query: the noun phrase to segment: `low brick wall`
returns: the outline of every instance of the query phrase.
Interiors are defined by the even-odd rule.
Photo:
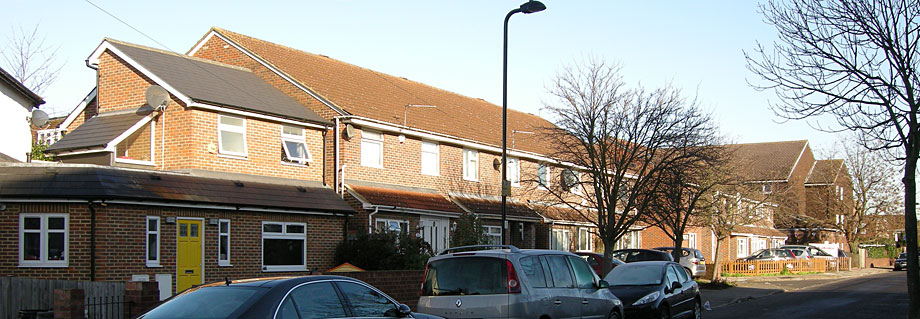
[[[379,289],[399,302],[407,305],[414,310],[416,310],[419,297],[420,289],[424,274],[424,270],[395,270],[393,271],[372,271],[348,273],[327,273],[331,275],[339,275],[351,277],[365,282]]]
[[[869,267],[889,267],[893,266],[893,259],[887,258],[866,258],[866,266]]]

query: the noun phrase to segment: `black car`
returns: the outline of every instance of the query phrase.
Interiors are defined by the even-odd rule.
[[[699,318],[701,311],[701,297],[699,288],[697,284],[680,264],[668,261],[648,261],[629,263],[619,266],[608,273],[605,279],[609,284],[609,289],[623,302],[626,318]]]
[[[612,252],[612,256],[626,263],[642,261],[674,261],[674,260],[670,253],[664,251],[649,249],[622,249],[620,250],[616,250]]]
[[[902,253],[895,259],[894,264],[894,270],[897,271],[908,268],[907,267],[907,255],[906,253]]]
[[[204,285],[186,290],[138,317],[146,319],[167,318],[175,319],[188,318],[273,318],[278,319],[372,317],[439,318],[433,316],[411,313],[408,306],[396,302],[391,298],[370,285],[352,278],[336,276],[306,276],[302,277],[268,278],[221,282]]]

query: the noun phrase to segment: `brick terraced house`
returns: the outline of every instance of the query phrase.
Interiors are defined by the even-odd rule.
[[[11,164],[0,167],[0,226],[5,234],[16,234],[0,245],[0,274],[83,280],[154,280],[160,283],[164,297],[196,284],[232,278],[259,277],[284,274],[303,274],[333,267],[333,247],[344,238],[346,216],[355,212],[324,182],[326,136],[333,124],[272,86],[248,69],[107,39],[88,58],[87,65],[97,71],[97,86],[66,120],[68,133],[46,150],[59,164]],[[168,104],[147,105],[145,92],[154,85],[165,89]]]

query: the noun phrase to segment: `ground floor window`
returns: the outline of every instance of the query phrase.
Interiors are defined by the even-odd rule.
[[[767,242],[765,238],[753,238],[751,244],[751,252],[755,252],[759,250],[767,248]]]
[[[748,248],[748,238],[738,238],[737,241],[737,258],[743,258],[748,256],[749,255]]]
[[[66,267],[68,262],[68,215],[64,214],[21,214],[19,226],[20,250],[20,266],[49,267]]]
[[[622,249],[631,249],[640,248],[640,241],[641,237],[640,235],[640,231],[635,230],[633,231],[629,231],[625,234],[616,242],[614,246],[615,250]]]
[[[591,251],[591,246],[592,238],[591,233],[588,228],[584,227],[580,227],[578,230],[578,245],[577,249],[580,251]]]
[[[483,232],[487,239],[488,244],[493,245],[502,245],[501,238],[501,226],[483,226]]]
[[[551,231],[550,245],[550,249],[555,250],[568,251],[570,246],[570,230],[555,229]]]
[[[681,246],[688,248],[692,248],[697,249],[697,243],[698,245],[697,238],[697,234],[693,233],[683,234],[683,238],[684,244]]]
[[[160,267],[160,262],[159,254],[160,248],[160,217],[156,216],[146,216],[146,266],[151,267]]]
[[[376,221],[376,229],[379,231],[391,231],[399,233],[403,232],[408,233],[409,227],[409,222],[405,220],[379,219],[379,217]]]
[[[785,240],[783,239],[771,239],[771,248],[778,248],[784,245],[785,245]]]
[[[230,219],[219,219],[219,241],[218,266],[230,266]]]
[[[262,222],[262,262],[264,271],[299,271],[306,270],[305,259],[305,247],[306,237],[305,235],[306,223],[279,222]]]

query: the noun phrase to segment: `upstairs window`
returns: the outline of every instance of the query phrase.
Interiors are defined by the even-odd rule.
[[[438,143],[432,142],[422,141],[421,146],[421,173],[426,175],[439,176],[439,147]]]
[[[463,179],[470,181],[478,181],[479,162],[478,157],[478,151],[469,149],[463,149]]]
[[[371,167],[382,168],[383,154],[383,144],[384,138],[382,133],[364,130],[362,131],[361,144],[361,165]]]
[[[68,263],[68,216],[64,214],[21,214],[19,226],[20,250],[20,266],[47,267],[66,267]]]
[[[544,163],[540,163],[538,167],[538,173],[537,171],[538,179],[538,187],[541,189],[546,189],[550,186],[549,182],[550,178],[550,169],[548,165]]]
[[[507,169],[508,167],[507,178],[512,186],[520,186],[520,160],[516,158],[507,158]]]
[[[303,164],[312,161],[311,157],[305,142],[305,131],[303,128],[291,126],[282,125],[281,139],[283,151],[283,160]]]
[[[219,121],[218,125],[219,135],[219,152],[222,154],[241,156],[247,156],[246,141],[245,119],[223,115],[219,115]]]

